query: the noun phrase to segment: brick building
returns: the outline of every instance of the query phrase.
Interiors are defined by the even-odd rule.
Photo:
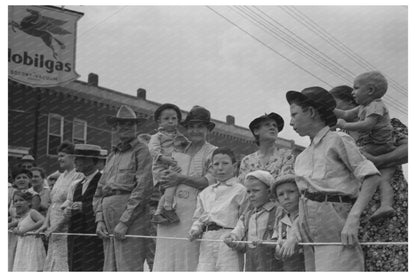
[[[162,104],[146,100],[146,91],[138,88],[136,97],[98,86],[98,75],[91,73],[87,82],[75,81],[62,86],[47,88],[35,88],[23,85],[9,80],[8,85],[8,133],[9,155],[9,167],[14,166],[22,155],[29,153],[33,155],[37,161],[37,165],[43,167],[48,174],[58,169],[56,150],[57,146],[65,139],[75,143],[83,143],[96,144],[109,151],[116,142],[111,129],[107,124],[105,118],[110,115],[114,115],[122,103],[131,106],[139,116],[148,119],[139,128],[139,133],[145,133],[154,134],[157,126],[153,119],[153,113]],[[229,147],[236,153],[238,158],[255,151],[257,147],[249,129],[234,125],[234,116],[228,115],[225,122],[214,119],[216,126],[209,136],[208,141],[215,145]],[[279,138],[277,142],[281,147],[291,148],[298,153],[303,149],[291,140]],[[183,110],[183,118],[188,114]]]

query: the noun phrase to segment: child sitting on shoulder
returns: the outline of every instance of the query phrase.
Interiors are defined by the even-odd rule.
[[[271,201],[271,187],[274,182],[274,178],[269,172],[261,170],[256,170],[246,175],[245,180],[245,185],[251,206],[249,210],[241,216],[235,228],[223,240],[230,248],[246,252],[246,258],[245,271],[282,271],[282,262],[274,258],[274,253],[275,245],[260,244],[261,241],[271,241],[275,224],[276,217],[283,211],[277,206],[275,202]],[[254,242],[252,244],[245,244],[236,242],[241,240]]]
[[[172,168],[185,174],[189,166],[190,157],[182,152],[184,151],[189,142],[178,130],[178,124],[181,120],[181,113],[179,108],[173,104],[166,103],[160,106],[154,113],[154,120],[159,124],[158,132],[152,135],[148,144],[150,154],[152,155],[153,161],[152,170],[154,182],[154,186],[160,186],[163,173],[167,169]],[[151,221],[156,224],[169,224],[178,222],[179,218],[174,210],[174,196],[176,192],[176,186],[165,189],[163,195],[159,201],[158,207]]]
[[[209,186],[200,192],[197,198],[197,204],[193,219],[193,223],[189,232],[189,239],[192,241],[202,235],[202,239],[213,240],[218,240],[230,233],[233,228],[235,227],[240,216],[244,213],[248,206],[248,199],[245,187],[239,183],[234,174],[236,162],[234,154],[229,148],[217,148],[212,155],[212,166],[214,175],[217,181],[215,184]],[[200,245],[200,251],[197,271],[242,271],[243,267],[243,253],[230,249],[224,244],[216,242],[202,241]]]
[[[272,193],[280,205],[283,209],[283,213],[279,214],[276,220],[276,224],[274,229],[274,233],[272,238],[277,239],[278,244],[276,248],[275,258],[282,259],[281,251],[281,247],[287,239],[298,216],[300,194],[295,181],[295,175],[290,174],[279,177],[272,186]],[[294,245],[292,249],[293,253],[290,257],[283,259],[283,271],[305,271],[305,264],[303,251],[303,247]]]
[[[389,112],[386,106],[381,99],[386,93],[388,84],[386,79],[380,72],[374,71],[370,71],[362,74],[355,78],[352,93],[358,106],[352,109],[344,111],[336,108],[334,112],[338,118],[337,127],[350,131],[359,131],[359,136],[356,143],[363,151],[376,156],[390,152],[394,149],[392,135],[393,129],[390,122]],[[394,168],[387,168],[385,169],[379,169],[382,177],[382,182],[380,186],[381,203],[379,208],[373,214],[370,219],[375,221],[381,219],[394,216],[393,201],[393,191],[390,182],[395,170]],[[355,122],[345,122],[348,121],[353,121],[358,115],[359,120]]]

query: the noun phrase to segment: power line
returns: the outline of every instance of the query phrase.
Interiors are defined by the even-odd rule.
[[[288,12],[285,8],[289,8],[287,7],[279,7],[303,25],[316,34],[329,44],[344,54],[348,55],[351,59],[357,60],[357,58],[346,53],[335,43],[320,32],[320,29],[316,30],[318,27],[313,28],[314,23],[306,21],[306,16],[301,16],[298,14],[291,14],[295,12],[289,10]],[[407,115],[407,106],[399,102],[394,98],[388,94],[384,96],[387,103],[389,103],[389,104],[400,112],[404,114],[402,110],[405,110]],[[370,68],[370,70],[374,70],[374,68]]]
[[[376,67],[359,55],[352,50],[346,45],[339,40],[315,22],[305,14],[300,11],[294,7],[279,7],[284,11],[306,27],[326,41],[336,49],[367,70],[375,70]],[[407,90],[389,76],[385,74],[387,78],[391,81],[391,85],[401,94],[407,96]]]
[[[331,73],[335,74],[347,82],[351,84],[354,77],[353,73],[347,69],[342,70],[338,70],[339,63],[325,55],[317,55],[313,56],[312,53],[315,52],[309,48],[317,49],[312,46],[308,47],[309,44],[305,45],[293,38],[293,36],[298,37],[298,36],[289,30],[290,34],[280,29],[260,15],[247,8],[245,9],[251,11],[248,12],[238,6],[233,9],[244,18],[256,25],[263,30],[269,33],[273,33],[271,35],[276,38],[283,41],[287,46],[296,48],[300,54],[310,59],[314,62],[321,66],[326,70]],[[398,103],[393,100],[391,100],[389,104],[394,108],[401,112],[407,108],[402,106]],[[262,22],[260,22],[259,17],[263,21],[276,28],[279,33],[267,26]],[[281,24],[274,20],[276,22],[281,26],[288,30],[288,29]],[[351,79],[346,78],[344,75],[348,75]],[[309,53],[304,50],[305,48]],[[329,64],[332,67],[328,67]]]
[[[344,77],[344,75],[339,73],[334,70],[334,66],[329,61],[324,59],[297,41],[293,41],[293,38],[286,34],[284,31],[282,36],[281,34],[282,32],[280,29],[280,34],[275,31],[261,22],[256,18],[250,14],[239,7],[235,7],[235,9],[242,17],[247,19],[254,24],[259,26],[263,30],[269,33],[274,37],[279,40],[283,41],[285,44],[291,48],[297,49],[299,53],[327,71],[338,76],[348,82],[351,82],[351,80]],[[267,21],[265,21],[274,27],[274,25]],[[265,19],[261,17],[263,20]]]
[[[117,10],[113,13],[108,16],[101,21],[97,23],[87,30],[78,36],[79,38],[83,36],[87,33],[94,29],[94,28],[100,24],[101,24],[109,19],[118,13],[127,6],[123,6]]]
[[[270,50],[284,59],[312,76],[318,80],[328,85],[329,86],[333,86],[303,67],[299,65],[282,54],[256,37],[255,36],[232,21],[209,6],[205,6],[209,9],[216,14],[224,19],[228,22],[236,27],[240,30],[245,33],[258,42]]]

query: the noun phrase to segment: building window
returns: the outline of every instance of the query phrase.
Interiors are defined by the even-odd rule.
[[[73,133],[72,140],[75,145],[76,144],[85,144],[87,141],[87,122],[82,120],[78,119],[75,118],[73,121],[73,130],[72,135]]]
[[[48,117],[48,127],[47,148],[47,154],[50,155],[57,155],[57,150],[58,146],[62,143],[63,139],[64,117],[61,116],[57,114],[49,114]]]

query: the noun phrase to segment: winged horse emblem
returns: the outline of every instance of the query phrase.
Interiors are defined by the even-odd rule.
[[[57,19],[41,15],[39,11],[34,10],[30,9],[25,9],[31,14],[26,16],[22,19],[20,23],[13,21],[12,20],[9,24],[15,33],[17,29],[27,34],[35,37],[39,37],[45,44],[48,47],[52,50],[54,59],[55,58],[56,60],[58,55],[55,47],[53,42],[55,41],[57,45],[61,50],[65,49],[65,45],[61,41],[56,38],[56,35],[66,35],[72,33],[61,27],[61,26],[65,24],[67,21]]]

